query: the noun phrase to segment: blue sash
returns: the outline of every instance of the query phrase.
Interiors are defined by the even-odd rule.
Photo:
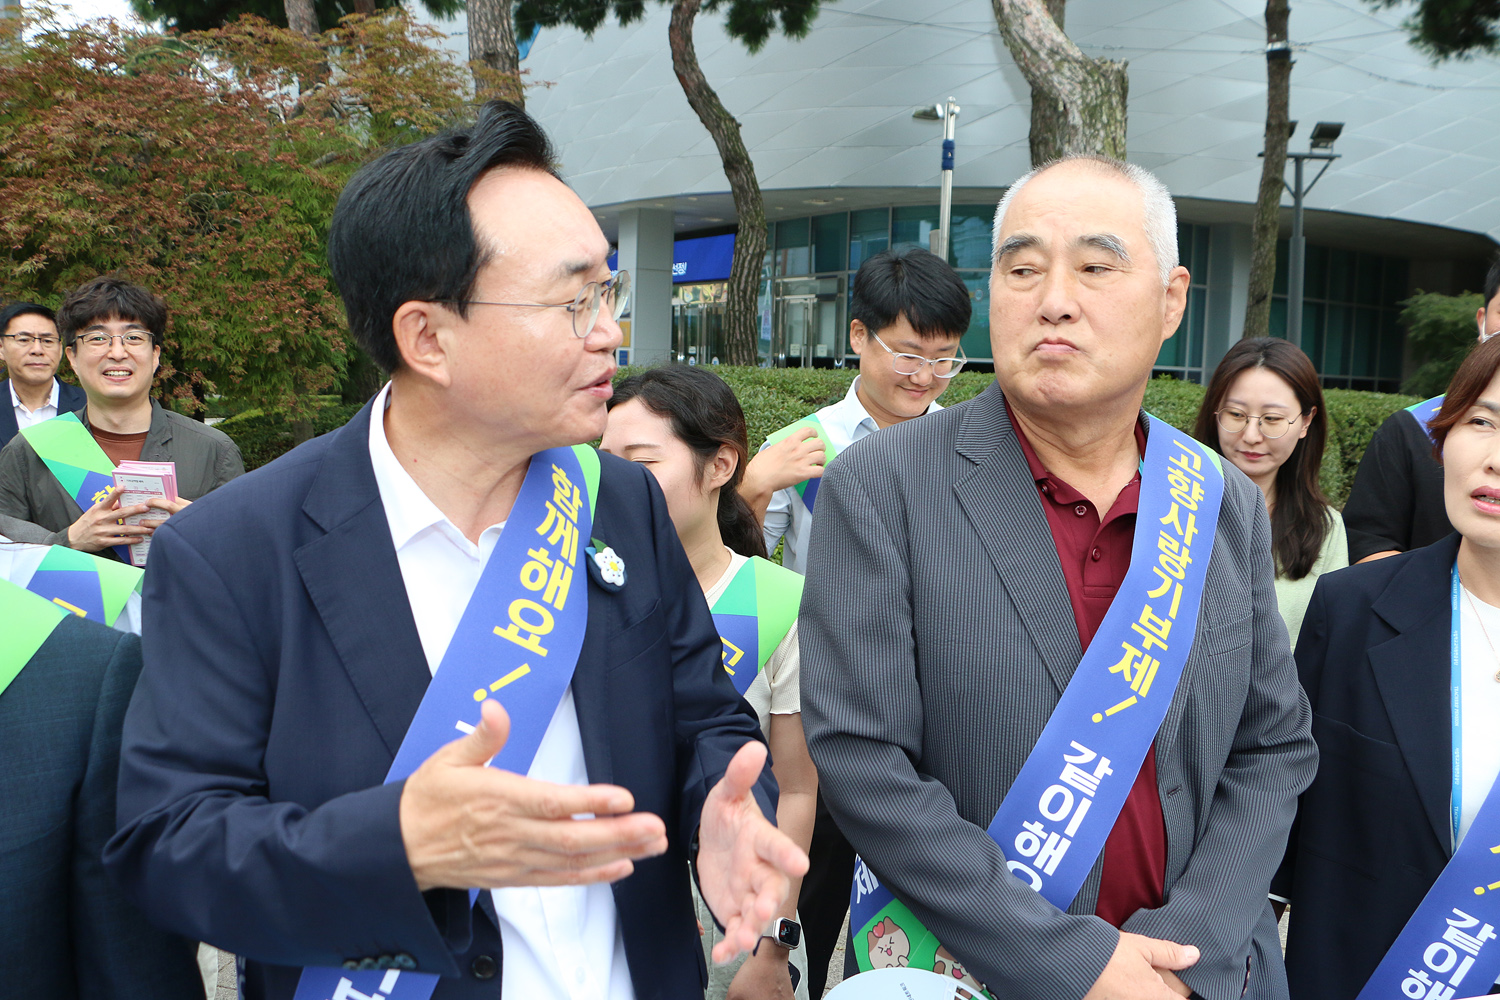
[[[1406,408],[1407,412],[1411,413],[1425,433],[1431,437],[1431,432],[1428,425],[1431,420],[1435,418],[1446,396],[1440,395],[1413,405]]]
[[[1462,841],[1359,994],[1357,1000],[1395,1000],[1412,997],[1441,999],[1487,993],[1500,975],[1500,943],[1496,943],[1496,925],[1500,925],[1500,798],[1492,788]],[[1459,579],[1456,566],[1452,575],[1450,649],[1453,774],[1452,811],[1453,836],[1456,843],[1461,816],[1462,766],[1461,665]]]
[[[1061,910],[1070,906],[1102,850],[1171,703],[1195,637],[1198,616],[1224,485],[1218,455],[1158,418],[1151,417],[1130,566],[1111,606],[1031,752],[987,829],[1008,859],[1008,870]],[[851,925],[861,969],[901,965],[924,969],[957,963],[916,920],[860,860],[857,864],[851,904]]]
[[[577,565],[581,546],[590,539],[599,478],[599,458],[590,447],[556,448],[534,455],[507,523],[465,609],[452,640],[420,704],[385,781],[403,780],[435,751],[457,737],[475,731],[481,702],[490,697],[504,705],[512,720],[508,742],[490,765],[525,776],[561,699],[571,683],[587,625],[588,573]],[[440,979],[437,974],[393,969],[355,968],[304,968],[293,1000],[428,1000]]]

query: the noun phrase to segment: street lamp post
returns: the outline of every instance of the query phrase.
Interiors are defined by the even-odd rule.
[[[950,230],[956,127],[956,120],[961,109],[951,95],[944,104],[920,108],[913,114],[914,118],[925,120],[942,120],[944,125],[942,149],[939,217],[939,227],[931,233],[929,243],[931,251],[946,260],[948,252]]]
[[[1301,348],[1306,244],[1303,232],[1303,205],[1305,197],[1339,155],[1332,152],[1333,143],[1341,133],[1344,123],[1318,122],[1311,134],[1309,151],[1304,153],[1287,152],[1286,156],[1294,161],[1294,184],[1286,185],[1294,200],[1294,209],[1288,274],[1287,339],[1293,344]],[[1305,165],[1308,160],[1322,161],[1323,165],[1311,182],[1304,185]]]

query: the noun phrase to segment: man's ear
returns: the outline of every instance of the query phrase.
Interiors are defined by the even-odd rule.
[[[861,355],[868,341],[868,331],[864,323],[860,319],[855,319],[850,322],[849,341],[850,349]]]
[[[445,387],[451,384],[450,362],[440,332],[451,327],[458,316],[440,304],[413,300],[404,303],[398,307],[392,319],[392,330],[402,365],[413,373]]]
[[[1164,317],[1164,325],[1161,338],[1163,343],[1177,331],[1186,308],[1190,279],[1189,270],[1179,265],[1170,271],[1165,290],[1166,307]]]

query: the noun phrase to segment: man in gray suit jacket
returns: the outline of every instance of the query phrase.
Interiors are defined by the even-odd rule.
[[[1154,360],[1184,312],[1189,276],[1176,262],[1175,213],[1167,190],[1145,170],[1098,158],[1074,158],[1035,172],[1014,185],[997,212],[991,291],[991,335],[998,380],[977,399],[871,437],[845,451],[823,480],[801,620],[804,724],[827,804],[873,874],[940,940],[954,960],[998,996],[1044,1000],[1284,998],[1287,984],[1267,889],[1285,846],[1297,799],[1317,767],[1309,714],[1276,605],[1268,519],[1258,490],[1229,465],[1193,643],[1169,709],[1108,840],[1066,913],[1014,876],[986,827],[1025,762],[1124,577],[1131,546],[1147,430],[1139,409]]]

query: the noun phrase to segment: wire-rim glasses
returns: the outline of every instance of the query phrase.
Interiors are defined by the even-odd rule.
[[[623,314],[628,303],[631,281],[628,270],[619,270],[612,273],[610,278],[604,281],[591,281],[584,285],[572,301],[567,303],[519,303],[470,300],[464,304],[527,308],[564,308],[570,313],[574,335],[581,340],[587,338],[594,328],[601,312],[608,306],[610,318],[617,322]],[[435,300],[452,306],[459,303],[446,300]]]
[[[1233,407],[1225,407],[1215,412],[1218,425],[1228,433],[1235,434],[1243,432],[1251,420],[1256,421],[1261,434],[1268,439],[1278,439],[1286,434],[1291,428],[1304,414],[1300,412],[1290,418],[1283,414],[1271,413],[1252,415]]]
[[[34,343],[39,343],[45,348],[51,348],[56,346],[61,342],[58,334],[43,334],[19,333],[17,334],[0,334],[0,339],[12,339],[20,348],[28,348]]]
[[[935,377],[943,379],[950,379],[957,375],[967,361],[964,357],[949,357],[930,359],[919,355],[897,352],[888,346],[874,331],[870,331],[870,336],[892,356],[892,368],[898,375],[911,376],[920,373],[924,366],[931,366]]]

